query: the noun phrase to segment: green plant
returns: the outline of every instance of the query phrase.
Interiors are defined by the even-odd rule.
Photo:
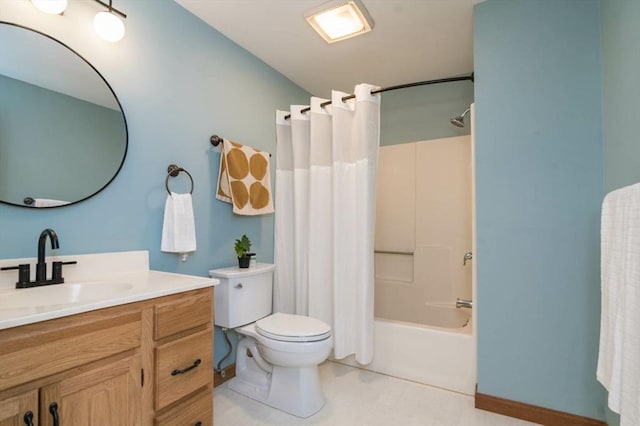
[[[250,250],[251,246],[251,242],[249,238],[245,235],[243,234],[241,238],[242,239],[236,239],[234,248],[237,256],[239,258],[243,257]]]

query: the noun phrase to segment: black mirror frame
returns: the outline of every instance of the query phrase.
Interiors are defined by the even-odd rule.
[[[110,179],[101,187],[98,190],[83,198],[63,205],[57,206],[40,207],[36,208],[32,206],[22,204],[18,204],[0,200],[2,204],[35,210],[43,210],[70,206],[84,201],[98,194],[111,184],[123,167],[128,152],[129,136],[127,119],[119,99],[111,86],[101,73],[85,58],[66,44],[59,40],[49,35],[38,30],[14,23],[0,20],[0,25],[8,25],[30,31],[45,37],[61,45],[76,55],[90,67],[100,78],[105,84],[113,96],[120,109],[123,119],[125,135],[125,144],[123,156],[118,168]]]

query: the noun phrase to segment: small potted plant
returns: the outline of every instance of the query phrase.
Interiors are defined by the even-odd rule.
[[[243,234],[241,238],[235,240],[235,244],[234,248],[238,259],[239,267],[242,268],[249,268],[251,256],[255,256],[255,253],[250,253],[249,251],[251,247],[251,241],[247,236]]]

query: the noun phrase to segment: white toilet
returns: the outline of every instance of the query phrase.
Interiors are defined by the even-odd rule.
[[[245,269],[233,267],[208,271],[210,276],[221,280],[215,291],[215,325],[233,329],[244,337],[240,340],[236,353],[236,377],[229,382],[230,388],[244,395],[294,415],[305,418],[314,414],[324,406],[324,399],[319,381],[318,364],[327,359],[333,344],[330,326],[319,320],[304,316],[279,313],[271,314],[274,264],[259,264]]]

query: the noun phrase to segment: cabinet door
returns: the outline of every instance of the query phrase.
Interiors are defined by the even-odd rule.
[[[41,426],[140,426],[141,394],[141,368],[140,355],[135,355],[86,371],[81,371],[76,375],[63,379],[59,382],[42,388],[40,402]],[[56,413],[52,412],[52,405],[56,406]],[[54,419],[58,416],[58,422]]]
[[[38,425],[38,394],[37,389],[11,398],[0,401],[0,426],[13,426]],[[27,413],[31,413],[32,415],[28,417]]]

